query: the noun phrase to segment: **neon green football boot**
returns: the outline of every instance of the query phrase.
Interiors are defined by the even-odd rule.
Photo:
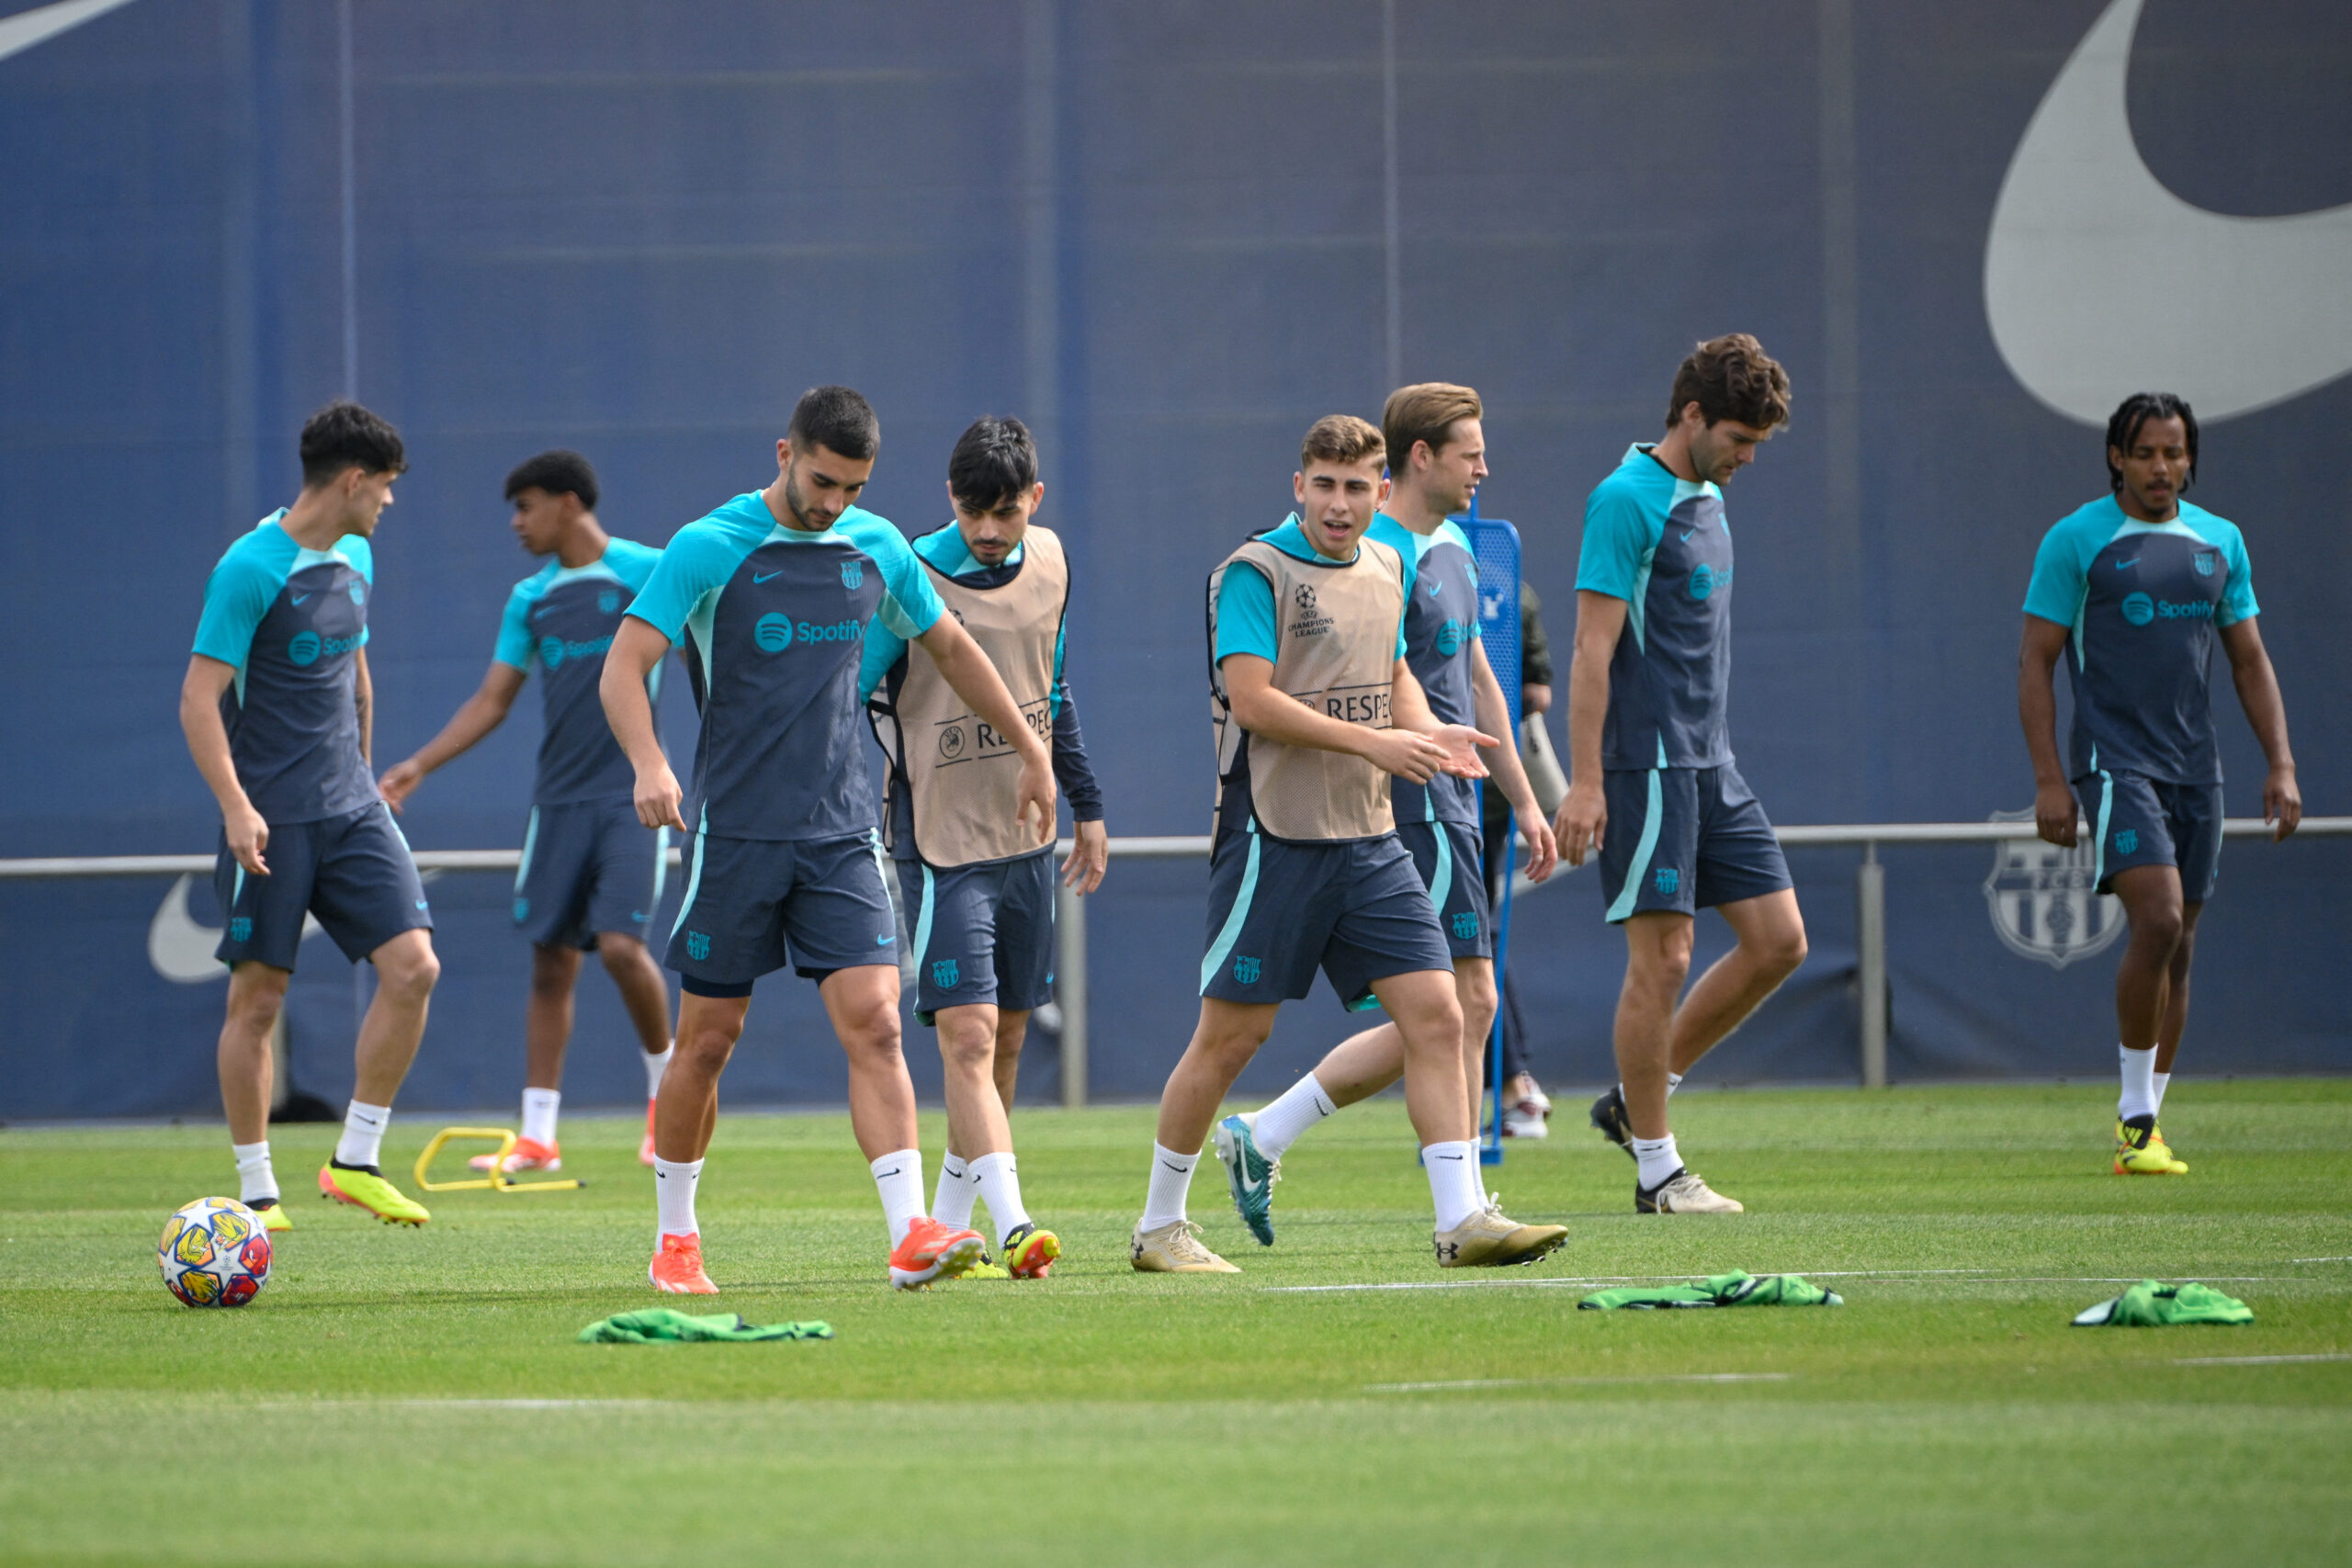
[[[338,1167],[331,1162],[320,1168],[318,1182],[322,1196],[362,1209],[389,1224],[424,1225],[432,1217],[424,1207],[404,1195],[373,1168]]]
[[[2119,1175],[2187,1175],[2188,1164],[2177,1158],[2163,1141],[2153,1115],[2117,1121],[2113,1171]]]

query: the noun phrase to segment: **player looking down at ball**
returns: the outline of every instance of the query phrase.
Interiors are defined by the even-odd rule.
[[[617,632],[602,677],[603,705],[635,773],[633,799],[641,823],[692,830],[686,885],[664,961],[682,976],[676,1054],[662,1083],[655,1117],[658,1236],[648,1274],[658,1291],[709,1294],[694,1200],[716,1117],[718,1081],[742,1032],[755,979],[789,963],[815,982],[846,1056],[851,1119],[889,1223],[891,1281],[905,1289],[969,1270],[985,1250],[976,1232],[940,1224],[925,1214],[914,1097],[901,1053],[895,920],[886,892],[860,715],[861,656],[872,620],[921,645],[969,710],[1010,739],[1021,761],[1010,810],[1039,845],[1052,841],[1056,796],[1049,757],[982,650],[944,609],[916,557],[891,523],[855,505],[878,455],[878,420],[855,390],[828,385],[804,393],[776,449],[777,477],[763,490],[740,495],[677,533]],[[701,717],[691,799],[685,801],[656,736],[646,679],[672,646],[683,643]]]
[[[1789,379],[1752,335],[1734,333],[1699,344],[1676,371],[1662,441],[1634,445],[1588,500],[1577,581],[1577,621],[1569,683],[1570,788],[1555,823],[1559,847],[1573,867],[1598,850],[1607,921],[1623,926],[1629,956],[1613,1034],[1622,1081],[1592,1104],[1593,1125],[1636,1159],[1636,1213],[1737,1213],[1743,1208],[1684,1168],[1668,1121],[1668,1097],[1697,1061],[1745,1021],[1801,964],[1807,951],[1803,920],[1776,834],[1736,767],[1726,723],[1734,555],[1720,489],[1788,419]],[[1696,909],[1715,908],[1737,941],[1685,994]]]
[[[2302,807],[2278,683],[2260,636],[2247,551],[2238,527],[2181,498],[2196,476],[2199,431],[2189,405],[2168,392],[2128,397],[2109,419],[2105,453],[2111,494],[2087,503],[2050,528],[2038,551],[2027,595],[2018,689],[2020,717],[2036,780],[2036,829],[2042,840],[2071,848],[2077,840],[2076,804],[2093,829],[2096,891],[2121,900],[2130,933],[2115,982],[2120,1083],[2112,1168],[2116,1174],[2186,1175],[2156,1122],[2186,1026],[2196,929],[2217,883],[2223,814],[2222,772],[2209,693],[2212,647],[2220,641],[2241,703],[2268,763],[2262,814],[2280,840],[2297,829]],[[2075,700],[2068,761],[2062,767],[2055,735],[2054,666],[2064,656]]]
[[[956,1230],[969,1227],[976,1198],[988,1202],[1003,1268],[1014,1278],[1041,1278],[1059,1254],[1059,1238],[1032,1223],[1023,1205],[1007,1117],[1030,1012],[1051,998],[1055,949],[1055,871],[1051,852],[1018,816],[1021,753],[958,695],[932,655],[878,622],[868,634],[863,669],[876,734],[891,760],[884,831],[899,879],[917,979],[916,1021],[935,1027],[944,1066],[949,1135],[931,1217]],[[1071,807],[1076,843],[1061,880],[1083,896],[1101,884],[1108,856],[1101,794],[1088,761],[1063,667],[1070,570],[1059,537],[1032,519],[1045,494],[1031,434],[1018,420],[984,417],[967,429],[951,453],[946,483],[955,520],[911,541],[934,592],[998,670],[1031,733],[1050,739],[1056,780]]]
[[[1483,777],[1478,748],[1500,745],[1491,735],[1436,719],[1407,660],[1404,564],[1396,548],[1364,536],[1388,491],[1382,433],[1360,418],[1334,414],[1306,432],[1293,487],[1299,512],[1241,547],[1211,574],[1208,586],[1211,686],[1221,789],[1212,853],[1209,933],[1197,1030],[1163,1090],[1145,1211],[1131,1237],[1130,1261],[1138,1271],[1238,1272],[1202,1244],[1184,1210],[1191,1176],[1223,1098],[1269,1034],[1281,1002],[1306,997],[1318,967],[1350,1008],[1384,1007],[1401,1037],[1407,1102],[1434,1198],[1436,1260],[1446,1267],[1531,1261],[1565,1241],[1565,1228],[1513,1223],[1482,1194],[1462,1050],[1463,1025],[1452,955],[1430,897],[1396,830],[1389,778]]]
[[[547,564],[514,586],[504,610],[492,662],[480,686],[433,739],[383,774],[380,790],[397,811],[428,774],[477,744],[504,721],[534,666],[540,672],[544,718],[533,795],[514,893],[513,921],[533,945],[520,1135],[503,1168],[511,1172],[560,1168],[557,1128],[564,1057],[572,1028],[574,991],[583,952],[595,952],[618,990],[640,1041],[648,1083],[648,1116],[639,1158],[652,1161],[652,1105],[671,1049],[668,987],[644,941],[665,882],[668,829],[644,829],[633,807],[633,772],[614,739],[598,697],[602,664],[628,605],[650,577],[660,550],[606,535],[594,512],[600,491],[593,467],[577,452],[552,449],[529,458],[508,474],[504,494],[514,507],[512,529],[524,549]],[[485,1154],[469,1163],[487,1170],[498,1156]]]
[[[1402,565],[1406,659],[1435,719],[1511,739],[1515,734],[1504,694],[1488,661],[1480,633],[1477,563],[1467,536],[1450,518],[1465,510],[1487,472],[1480,400],[1473,389],[1441,382],[1399,388],[1385,401],[1382,430],[1391,489],[1364,537],[1395,549]],[[1479,796],[1470,778],[1442,771],[1424,781],[1399,774],[1388,780],[1396,835],[1408,850],[1449,947],[1463,1023],[1464,1066],[1472,1128],[1478,1123],[1484,1058],[1497,1010],[1493,938],[1484,871]],[[1216,1147],[1239,1214],[1261,1245],[1272,1245],[1271,1195],[1283,1156],[1295,1139],[1318,1121],[1395,1083],[1406,1067],[1401,1036],[1395,1022],[1384,1022],[1340,1043],[1278,1099],[1255,1114],[1227,1116],[1216,1128]],[[1528,875],[1538,883],[1549,877],[1555,858],[1553,834],[1520,761],[1514,738],[1486,755],[1493,787],[1509,799],[1529,847]]]
[[[227,920],[217,957],[231,967],[226,1018],[218,1045],[219,1074],[243,1199],[274,1232],[290,1229],[270,1161],[267,1131],[273,1066],[270,1043],[310,915],[348,958],[375,965],[379,986],[357,1031],[355,1089],[337,1148],[317,1177],[322,1193],[397,1224],[423,1225],[430,1213],[383,1178],[378,1163],[391,1105],[418,1049],[439,966],[430,940],[433,922],[418,870],[368,768],[373,707],[365,648],[374,584],[371,540],[406,462],[400,436],[387,422],[356,403],[337,400],[311,416],[300,434],[302,488],[291,505],[268,515],[230,547],[211,573],[180,702],[180,720],[191,753],[223,815],[214,886]]]

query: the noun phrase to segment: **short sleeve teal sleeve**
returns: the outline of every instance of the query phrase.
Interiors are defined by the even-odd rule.
[[[244,665],[254,632],[283,584],[283,576],[250,551],[232,551],[220,561],[209,579],[193,652],[241,669]]]
[[[1649,516],[1635,496],[1623,486],[1605,483],[1594,491],[1588,501],[1576,588],[1632,602],[1640,581],[1643,558],[1657,544]]]
[[[861,701],[870,699],[891,671],[906,654],[909,642],[877,620],[868,630],[861,657],[859,695]]]
[[[2075,532],[2063,524],[2051,528],[2038,550],[2023,608],[2025,614],[2071,628],[2081,608],[2086,581],[2085,568]]]
[[[356,535],[349,535],[337,542],[334,551],[342,555],[372,587],[374,581],[372,547],[368,539]]]
[[[1250,654],[1273,662],[1278,656],[1272,584],[1258,568],[1245,561],[1236,561],[1227,566],[1220,583],[1216,620],[1216,636],[1213,657],[1218,662],[1234,654]],[[1399,621],[1399,657],[1402,653],[1402,625]]]
[[[508,665],[528,674],[536,643],[529,629],[527,618],[534,597],[529,591],[535,578],[517,584],[511,593],[503,615],[493,656],[495,661]]]
[[[724,585],[762,536],[746,530],[731,530],[714,519],[705,519],[684,526],[662,553],[627,613],[654,627],[673,645],[678,643],[688,615],[706,594]]]
[[[880,625],[904,640],[911,640],[924,635],[944,612],[944,607],[911,547],[895,526],[877,515],[860,513],[852,537],[876,562],[883,574],[884,594],[876,613]]]
[[[2228,580],[2214,624],[2223,626],[2254,617],[2258,614],[2258,606],[2251,581],[2250,561],[2241,534],[2233,529],[2224,549]]]

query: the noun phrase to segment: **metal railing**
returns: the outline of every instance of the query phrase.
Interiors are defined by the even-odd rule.
[[[1877,856],[1882,845],[1992,843],[2037,838],[2030,820],[1788,826],[1775,829],[1784,848],[1860,848],[1864,857],[1857,872],[1857,978],[1860,996],[1859,1075],[1864,1088],[1885,1086],[1889,1013],[1887,977],[1884,867]],[[1085,901],[1063,886],[1057,894],[1057,951],[1062,1101],[1067,1108],[1083,1107],[1088,1101],[1089,1007]],[[212,854],[0,859],[0,880],[209,874],[215,867]],[[1112,838],[1108,847],[1114,859],[1165,860],[1207,858],[1214,840],[1202,836]],[[413,852],[419,870],[440,872],[514,872],[520,864],[519,850]],[[2306,817],[2299,826],[2296,837],[2352,836],[2352,817]],[[2257,818],[2231,818],[2222,827],[2227,837],[2266,837],[2273,830]],[[1513,883],[1520,896],[1534,886],[1521,873]],[[1065,856],[1073,846],[1065,839],[1057,848]]]

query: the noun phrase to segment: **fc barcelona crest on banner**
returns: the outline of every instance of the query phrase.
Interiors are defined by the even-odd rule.
[[[2126,924],[2119,899],[2094,892],[2095,851],[2086,831],[2071,850],[2033,839],[2007,840],[1996,843],[1994,866],[1983,887],[1995,930],[2005,945],[2017,953],[2059,968],[2105,950],[2122,933]],[[1993,813],[1995,822],[2032,822],[2035,814],[2030,810]]]

